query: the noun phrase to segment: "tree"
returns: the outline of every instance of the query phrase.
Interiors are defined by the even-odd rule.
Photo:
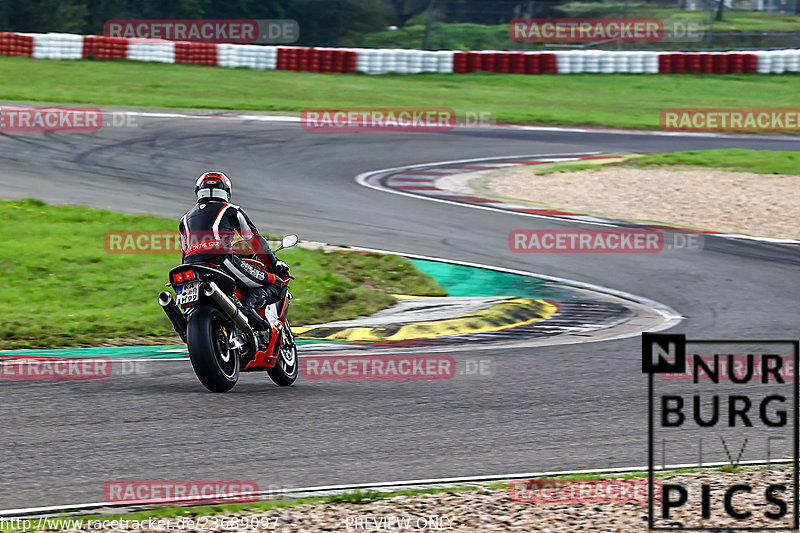
[[[102,35],[104,27],[106,21],[114,19],[119,11],[120,5],[120,0],[86,0],[87,12],[84,29],[86,33],[93,34]]]
[[[13,11],[10,0],[0,0],[0,30],[7,31],[11,28],[11,19]]]
[[[487,25],[504,24],[515,18],[523,17],[538,18],[563,18],[568,14],[558,7],[565,4],[565,0],[496,0],[489,2],[481,0],[449,0],[441,8],[444,14],[444,21],[452,23],[470,23]]]
[[[121,0],[120,9],[117,18],[146,19],[200,19],[206,17],[206,10],[211,3],[211,0]]]
[[[57,32],[82,33],[85,29],[85,21],[88,15],[85,2],[78,0],[6,0],[1,9],[5,31],[36,32]]]
[[[404,27],[411,18],[425,11],[429,7],[430,0],[389,0],[395,12],[397,27]]]

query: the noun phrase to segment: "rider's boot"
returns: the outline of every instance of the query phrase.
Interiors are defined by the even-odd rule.
[[[267,296],[266,291],[262,288],[252,288],[242,300],[244,308],[244,312],[247,316],[256,336],[259,351],[265,349],[269,341],[269,334],[271,329],[269,321],[260,316],[256,309],[265,306]]]

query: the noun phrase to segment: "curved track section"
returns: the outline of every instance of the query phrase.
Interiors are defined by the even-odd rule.
[[[495,371],[482,379],[333,381],[300,380],[294,388],[278,389],[262,375],[246,375],[230,395],[206,394],[184,361],[154,365],[149,374],[80,382],[1,382],[3,471],[0,475],[0,509],[99,501],[105,481],[117,479],[254,479],[262,489],[310,486],[642,464],[646,448],[646,400],[636,337],[596,343],[472,352],[468,346],[453,355],[458,360],[492,357]],[[236,197],[265,231],[297,233],[309,240],[395,250],[535,272],[608,287],[662,302],[687,317],[680,330],[695,338],[800,337],[800,286],[797,281],[800,251],[781,245],[706,238],[704,252],[690,254],[514,255],[507,248],[507,233],[516,228],[570,228],[574,222],[534,219],[394,195],[358,186],[352,177],[375,169],[468,158],[579,152],[662,151],[732,147],[800,149],[797,141],[569,131],[535,131],[510,129],[458,130],[447,133],[309,133],[296,124],[226,119],[141,118],[138,128],[90,133],[0,134],[0,181],[3,197],[35,196],[50,202],[81,202],[102,208],[179,217],[191,202],[191,184],[198,173],[215,167],[234,176]],[[694,460],[692,447],[686,446],[685,456],[669,458],[677,463]]]

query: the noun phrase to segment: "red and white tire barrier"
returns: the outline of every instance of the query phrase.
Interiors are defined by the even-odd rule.
[[[32,57],[40,59],[81,59],[83,56],[83,36],[70,34],[64,34],[52,33],[50,34],[32,34],[33,40],[33,44]]]
[[[99,59],[123,59],[152,62],[212,65],[234,68],[241,67],[263,70],[286,70],[327,73],[360,72],[366,74],[462,73],[483,72],[526,74],[622,73],[636,74],[681,73],[740,74],[800,72],[800,49],[771,50],[767,51],[702,52],[568,50],[549,52],[469,51],[432,51],[397,49],[353,49],[201,43],[152,39],[131,39],[56,33],[38,34],[0,33],[0,55],[33,57],[43,59],[79,59],[91,57]]]
[[[83,51],[82,58],[93,57],[99,59],[128,59],[128,39],[97,36],[84,36],[83,41]]]
[[[218,44],[217,49],[218,65],[224,67],[237,68],[244,67],[261,70],[273,70],[277,68],[277,47],[241,44]]]
[[[33,57],[34,40],[32,36],[13,33],[0,33],[0,55],[15,56],[26,56]]]

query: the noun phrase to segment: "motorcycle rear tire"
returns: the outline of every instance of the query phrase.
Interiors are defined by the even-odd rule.
[[[193,312],[188,322],[187,333],[187,342],[190,359],[196,375],[205,388],[212,392],[226,392],[234,387],[238,381],[240,368],[239,354],[235,350],[231,350],[227,341],[227,336],[223,339],[223,332],[229,332],[232,325],[222,312],[212,307],[202,307]],[[228,361],[224,359],[227,355]]]

